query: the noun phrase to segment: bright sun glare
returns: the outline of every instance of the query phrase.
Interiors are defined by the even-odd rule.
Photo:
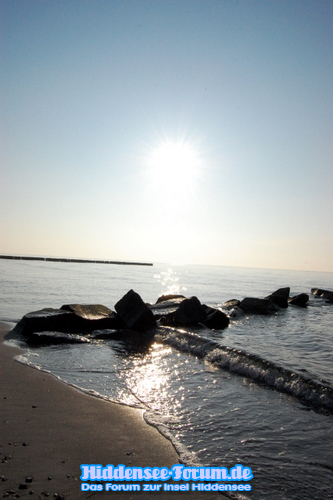
[[[190,192],[194,189],[195,183],[198,177],[200,162],[198,154],[195,149],[190,144],[183,141],[174,142],[170,141],[165,141],[156,148],[152,150],[149,160],[149,174],[154,188],[158,190],[160,195],[174,200],[176,196],[183,195]]]

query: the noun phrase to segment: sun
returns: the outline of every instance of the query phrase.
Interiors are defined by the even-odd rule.
[[[200,168],[200,161],[198,153],[192,145],[183,141],[175,141],[165,140],[157,147],[152,150],[148,160],[149,170],[149,176],[154,189],[158,190],[160,195],[174,201],[177,196],[183,196],[193,190],[197,181]]]

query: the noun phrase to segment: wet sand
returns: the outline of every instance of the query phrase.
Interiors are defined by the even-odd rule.
[[[226,498],[219,493],[205,492],[110,492],[81,491],[80,464],[106,464],[146,467],[169,467],[180,462],[179,458],[171,443],[143,420],[141,411],[102,400],[85,394],[59,381],[51,375],[26,366],[14,360],[13,356],[23,353],[20,349],[3,345],[3,339],[10,328],[8,324],[0,323],[0,364],[1,390],[0,394],[1,410],[0,435],[0,497],[42,499],[47,498],[72,500],[94,498],[140,499],[149,498],[171,499],[184,498],[212,500]]]

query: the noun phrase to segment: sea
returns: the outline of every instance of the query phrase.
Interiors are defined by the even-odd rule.
[[[308,308],[290,306],[270,316],[242,315],[231,318],[228,329],[220,331],[199,327],[184,329],[163,328],[149,347],[138,351],[128,351],[121,341],[103,340],[82,344],[29,347],[20,339],[6,341],[22,348],[17,360],[47,372],[91,395],[141,409],[146,420],[172,441],[184,464],[230,468],[238,464],[252,469],[251,491],[231,498],[246,498],[256,500],[312,500],[333,499],[333,305],[311,295],[311,288],[333,289],[333,273],[292,271],[228,267],[157,264],[150,266],[116,265],[89,263],[0,260],[0,320],[14,324],[26,313],[47,307],[58,308],[65,304],[102,304],[111,308],[128,290],[133,289],[148,303],[154,304],[160,295],[172,293],[198,297],[202,303],[222,309],[224,301],[249,297],[264,297],[281,287],[290,287],[292,295],[304,292],[310,295]]]

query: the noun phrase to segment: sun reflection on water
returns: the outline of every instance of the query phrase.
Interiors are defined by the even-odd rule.
[[[123,403],[153,410],[165,416],[169,415],[174,412],[174,408],[180,406],[180,402],[176,400],[169,401],[170,387],[170,370],[174,371],[175,367],[170,366],[169,360],[172,349],[157,343],[153,343],[148,353],[129,357],[125,359],[126,368],[122,371],[122,376],[126,389],[121,391],[118,396]]]
[[[180,274],[176,272],[170,267],[167,270],[155,275],[154,274],[154,278],[158,280],[161,284],[163,288],[161,290],[160,295],[175,294],[179,294],[186,291],[186,287],[182,286],[179,282],[180,278]]]

